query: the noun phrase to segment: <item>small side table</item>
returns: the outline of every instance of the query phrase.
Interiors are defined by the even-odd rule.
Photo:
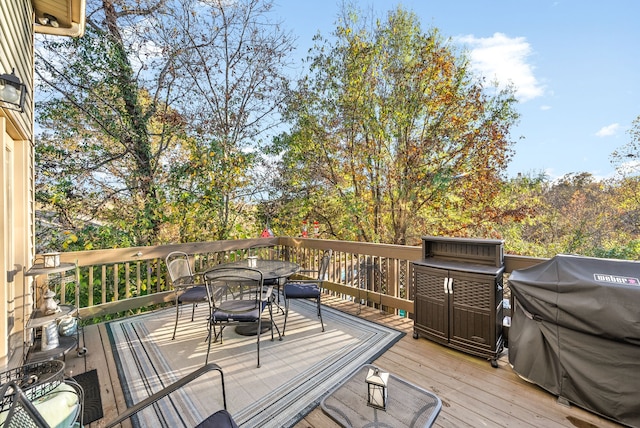
[[[368,370],[373,365],[364,365],[349,378],[334,389],[321,401],[322,410],[343,427],[431,427],[440,411],[442,404],[440,399],[434,394],[390,373],[388,384],[388,402],[386,411],[367,406],[367,385],[365,381]]]

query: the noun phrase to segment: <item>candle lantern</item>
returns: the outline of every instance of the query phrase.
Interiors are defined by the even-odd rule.
[[[387,389],[389,373],[384,372],[377,368],[369,368],[366,380],[368,389],[367,404],[372,407],[383,410],[386,410],[388,398],[387,395]]]
[[[54,252],[50,253],[47,253],[43,254],[43,264],[45,268],[54,268],[59,266],[60,264],[60,253],[58,252]]]

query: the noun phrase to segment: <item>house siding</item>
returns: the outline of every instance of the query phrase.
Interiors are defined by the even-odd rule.
[[[27,95],[25,105],[25,111],[22,113],[10,111],[7,118],[10,123],[8,131],[12,138],[20,140],[32,140],[33,128],[33,96],[34,62],[33,49],[34,43],[31,2],[23,0],[3,0],[0,4],[0,15],[2,19],[0,23],[0,74],[9,73],[15,68],[15,74],[27,86]]]
[[[13,367],[22,363],[24,303],[29,304],[28,295],[25,291],[23,276],[20,272],[12,277],[6,273],[28,267],[32,262],[34,254],[34,203],[33,128],[34,58],[33,13],[31,1],[26,0],[1,0],[0,5],[0,74],[11,73],[15,69],[15,74],[28,87],[24,113],[0,108],[0,161],[3,169],[0,175],[0,186],[2,193],[0,200],[0,240],[2,244],[0,258],[0,366]],[[27,294],[27,301],[23,298]]]

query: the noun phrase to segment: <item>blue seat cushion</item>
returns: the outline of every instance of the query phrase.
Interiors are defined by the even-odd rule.
[[[267,303],[262,301],[262,308],[256,306],[255,300],[229,300],[222,303],[219,307],[214,310],[213,317],[213,322],[253,322],[257,321]]]
[[[179,295],[178,300],[181,303],[190,302],[194,302],[207,301],[208,298],[206,290],[204,286],[197,286],[189,288]]]
[[[196,428],[238,428],[237,424],[236,424],[227,410],[219,410],[200,423]]]
[[[297,283],[294,282],[285,284],[284,293],[287,298],[317,298],[320,294],[320,289],[316,283]]]

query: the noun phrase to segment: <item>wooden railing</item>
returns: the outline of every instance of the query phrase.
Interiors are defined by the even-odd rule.
[[[76,263],[78,267],[79,289],[75,290],[76,285],[61,280],[61,288],[57,292],[62,303],[75,303],[80,309],[80,316],[85,319],[123,313],[173,301],[173,295],[164,260],[171,251],[182,251],[193,256],[196,271],[201,271],[216,264],[245,258],[253,254],[266,258],[289,260],[300,264],[302,269],[315,269],[324,250],[333,249],[333,254],[328,277],[323,286],[328,292],[345,299],[404,316],[410,316],[413,311],[411,261],[421,258],[421,247],[300,238],[279,237],[195,243],[62,253],[60,257],[61,262]],[[539,263],[543,259],[515,256],[505,256],[506,272]]]

